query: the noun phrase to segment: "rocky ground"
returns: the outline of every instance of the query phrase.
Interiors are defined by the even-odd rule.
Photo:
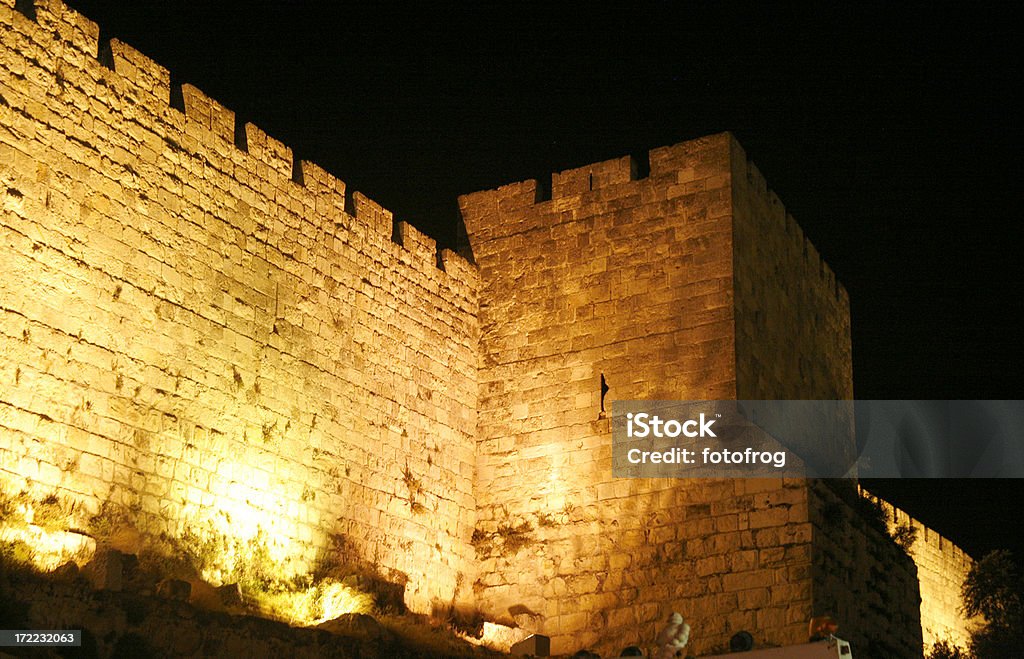
[[[343,615],[312,628],[295,626],[249,614],[234,588],[213,594],[222,600],[220,606],[212,605],[209,591],[197,599],[180,583],[163,586],[155,592],[96,589],[93,575],[70,566],[46,575],[27,569],[6,565],[0,568],[0,629],[82,629],[82,648],[30,649],[4,648],[0,656],[158,657],[163,656],[210,657],[336,657],[341,659],[411,657],[495,657],[501,654],[471,644],[458,637],[445,623],[422,616],[394,613],[371,615],[356,613]]]

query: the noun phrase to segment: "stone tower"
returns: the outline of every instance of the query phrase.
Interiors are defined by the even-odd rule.
[[[616,643],[649,639],[672,610],[682,611],[693,627],[698,650],[721,645],[736,631],[753,630],[761,643],[799,643],[813,612],[826,606],[852,618],[857,605],[842,598],[823,554],[830,534],[817,510],[838,502],[829,489],[798,480],[653,480],[611,478],[610,422],[601,409],[614,399],[852,399],[849,305],[847,294],[730,134],[720,134],[650,151],[648,164],[621,158],[553,174],[548,199],[534,180],[460,198],[471,251],[481,274],[476,543],[482,560],[475,589],[490,614],[523,622],[524,614],[564,652],[583,645],[614,652]],[[920,646],[920,631],[902,639],[908,657]],[[893,554],[902,578],[912,578],[908,562]],[[910,607],[901,623],[921,629]],[[602,381],[610,388],[602,402]]]

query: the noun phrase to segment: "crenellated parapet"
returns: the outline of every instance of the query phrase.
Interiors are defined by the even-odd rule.
[[[177,151],[179,156],[198,158],[213,167],[219,167],[221,158],[231,164],[223,168],[243,170],[242,182],[255,189],[268,186],[295,198],[310,215],[309,222],[324,222],[320,229],[330,232],[342,228],[377,240],[397,236],[393,214],[357,191],[346,191],[345,183],[311,161],[301,160],[292,149],[254,124],[236,122],[237,114],[190,83],[173,82],[170,71],[117,38],[101,39],[98,25],[58,0],[44,0],[35,4],[18,2],[19,7],[33,7],[34,11],[10,9],[10,34],[44,66],[34,74],[40,87],[49,87],[59,80],[81,87],[83,92],[95,92],[110,108],[134,121],[130,137],[147,128],[163,137],[164,144],[141,143],[142,150],[159,148]],[[415,258],[403,258],[407,268],[439,267],[442,259],[436,248],[424,251],[428,241],[416,241]],[[72,75],[65,66],[78,67],[82,75]],[[16,92],[8,101],[20,106]],[[443,258],[449,262],[459,257],[451,253]],[[291,189],[283,183],[289,180],[295,185]],[[138,142],[146,142],[145,136],[138,135]],[[452,272],[465,270],[455,265]]]
[[[370,561],[383,577],[406,583],[406,603],[420,611],[466,601],[475,505],[472,489],[475,439],[478,269],[269,134],[123,42],[103,35],[97,25],[58,1],[0,2],[0,356],[0,488],[42,498],[54,493],[75,501],[75,527],[89,530],[95,517],[115,511],[142,538],[207,534],[217,546],[264,544],[281,579],[315,570],[341,544],[351,560]]]
[[[460,208],[469,233],[480,243],[549,226],[572,219],[573,215],[604,205],[610,208],[626,208],[654,202],[661,202],[724,189],[728,181],[726,140],[731,139],[726,132],[652,150],[640,157],[626,156],[553,173],[548,180],[531,179],[461,196]],[[729,209],[724,194],[714,194],[707,211],[719,217]],[[500,215],[501,222],[494,221]]]
[[[883,512],[889,532],[901,545],[916,565],[920,591],[920,613],[924,644],[927,651],[934,643],[945,641],[963,648],[969,647],[970,631],[980,620],[966,618],[963,614],[962,586],[974,564],[974,559],[955,543],[901,509],[861,488],[861,495],[875,502]]]

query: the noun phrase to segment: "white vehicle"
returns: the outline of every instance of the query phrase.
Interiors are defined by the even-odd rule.
[[[704,657],[700,659],[852,659],[853,655],[849,643],[835,637],[831,637],[822,641],[783,647],[759,649]]]

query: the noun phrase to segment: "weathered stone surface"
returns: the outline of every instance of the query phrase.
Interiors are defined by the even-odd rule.
[[[922,653],[922,610],[917,572],[914,561],[888,537],[884,523],[874,525],[841,502],[843,491],[817,481],[809,490],[814,539],[811,548],[813,554],[812,583],[815,615],[830,614],[840,623],[840,635],[861,653],[874,657],[920,657]],[[842,487],[852,488],[849,482],[839,482]],[[846,496],[857,496],[855,491]]]
[[[343,539],[350,555],[409,578],[405,598],[411,607],[427,613],[434,601],[468,600],[468,590],[455,591],[473,573],[471,539],[475,518],[472,481],[475,448],[478,272],[450,251],[441,270],[433,241],[403,223],[394,243],[391,214],[357,193],[353,214],[345,212],[346,185],[313,165],[296,163],[289,148],[250,124],[236,131],[234,113],[189,84],[180,91],[184,111],[171,107],[168,71],[121,42],[110,43],[113,71],[97,59],[96,27],[55,1],[34,22],[7,6],[0,7],[0,300],[0,376],[4,435],[0,439],[0,476],[15,493],[30,481],[41,493],[54,490],[77,502],[75,525],[86,529],[100,510],[115,512],[109,532],[126,519],[139,536],[110,538],[119,548],[140,549],[139,537],[213,532],[246,543],[258,538],[273,546],[281,577],[308,572]]]
[[[226,584],[216,588],[216,592],[222,604],[226,606],[236,606],[242,604],[242,598],[241,591],[238,584],[233,583],[231,584]]]
[[[510,654],[514,656],[525,656],[542,657],[550,655],[550,639],[544,635],[535,634],[512,645],[510,649]]]
[[[87,564],[96,553],[96,542],[92,537],[73,531],[66,531],[44,528],[34,524],[23,524],[10,519],[7,526],[0,525],[0,543],[18,543],[28,548],[32,555],[37,566],[44,570],[55,570],[71,562],[81,566]]]
[[[740,594],[752,620],[782,575],[758,561],[758,552],[811,542],[809,524],[790,517],[791,508],[807,501],[803,484],[728,481],[678,482],[611,479],[609,422],[601,413],[601,376],[611,389],[605,399],[731,399],[750,379],[736,352],[739,272],[733,261],[741,257],[731,182],[737,167],[732,136],[723,134],[651,151],[649,177],[636,180],[628,158],[599,163],[554,175],[551,200],[535,202],[527,193],[537,185],[532,181],[459,199],[474,255],[481,272],[480,456],[478,460],[478,537],[497,540],[477,545],[482,559],[496,558],[478,584],[482,605],[496,617],[517,603],[546,614],[532,631],[551,635],[554,653],[590,647],[609,652],[624,642],[647,643],[670,611],[679,609],[699,632],[696,651],[727,641]],[[798,624],[766,618],[763,631],[769,642],[788,643],[803,634]],[[784,603],[793,619],[810,617],[811,593],[807,587]],[[810,567],[809,553],[791,565]],[[764,491],[784,496],[775,500],[756,496]]]
[[[959,547],[913,518],[903,511],[884,501],[878,502],[886,514],[889,532],[894,533],[901,528],[914,528],[914,539],[908,551],[916,567],[920,596],[920,611],[923,640],[926,647],[942,640],[947,640],[961,647],[968,647],[971,627],[979,621],[963,617],[961,587],[974,561]]]
[[[480,606],[489,618],[549,635],[555,652],[646,642],[669,611],[680,610],[694,627],[694,651],[724,645],[737,628],[756,628],[759,641],[779,644],[801,640],[809,616],[826,603],[886,630],[894,657],[912,651],[918,591],[912,568],[884,538],[854,524],[849,547],[823,531],[822,508],[851,512],[802,480],[670,482],[611,478],[608,408],[614,399],[851,398],[849,301],[843,288],[729,133],[652,150],[647,174],[625,157],[554,173],[548,200],[533,180],[464,196],[459,201],[475,264],[436,243],[273,138],[189,84],[172,90],[168,71],[120,41],[98,43],[99,28],[57,0],[46,0],[34,19],[0,3],[0,484],[5,492],[59,493],[76,504],[68,528],[105,529],[111,547],[133,553],[163,534],[217,564],[217,552],[256,550],[283,578],[342,563],[369,564],[395,585],[383,599],[422,612]],[[963,633],[954,590],[970,559],[926,529],[912,553],[920,574],[924,636]],[[107,552],[85,571],[100,589],[124,586],[125,555]],[[229,637],[221,647],[273,654],[271,640],[251,646]],[[861,597],[868,583],[884,585],[877,596]],[[180,639],[183,653],[196,646],[191,632]],[[209,594],[228,605],[236,590]],[[888,620],[876,614],[882,605],[899,612]],[[856,567],[854,583],[834,577]]]

